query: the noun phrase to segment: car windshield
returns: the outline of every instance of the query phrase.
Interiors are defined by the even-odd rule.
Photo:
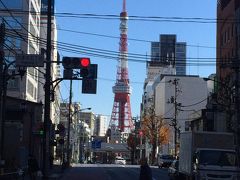
[[[231,151],[226,151],[208,150],[201,150],[199,156],[199,164],[208,165],[212,165],[229,166],[236,166],[237,164],[237,162],[236,153]]]
[[[161,155],[160,158],[163,159],[167,159],[171,160],[174,159],[172,155]]]

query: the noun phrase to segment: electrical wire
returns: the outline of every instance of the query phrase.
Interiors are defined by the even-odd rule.
[[[25,30],[26,30],[26,32],[30,33],[33,37],[37,38],[38,41],[39,39],[39,38],[34,36],[34,35],[29,32],[28,31],[24,26],[20,23],[19,22],[8,9],[7,9],[10,14],[17,23]],[[93,53],[100,53],[97,51],[101,50],[96,48],[91,48],[91,52],[92,51],[94,52],[92,53],[88,53],[86,54],[94,55]],[[107,52],[116,53],[118,54],[118,52],[110,51]],[[6,7],[1,0],[0,1],[3,5],[5,7],[6,9]],[[65,48],[64,50],[70,52],[68,51],[70,50]],[[132,59],[132,61],[136,61],[138,60]],[[107,58],[107,56],[102,57],[105,58]],[[118,57],[114,58],[118,60]],[[131,56],[130,52],[129,55],[130,56]],[[135,54],[133,55],[137,55],[139,54]],[[213,62],[214,64],[215,66],[215,62]],[[184,62],[184,66],[186,65]],[[81,53],[83,53],[82,50]],[[178,63],[179,65],[181,64],[179,63]],[[206,64],[205,64],[206,66],[208,65]],[[18,32],[17,34],[19,35]],[[144,57],[145,59],[145,54]],[[191,58],[186,58],[189,59]],[[68,43],[67,45],[69,45]],[[206,59],[205,57],[204,59]],[[207,59],[209,59],[208,57]],[[130,58],[129,60],[131,60]]]
[[[101,34],[95,33],[85,32],[73,30],[60,28],[56,28],[55,30],[63,31],[72,33],[79,34],[89,35],[101,37],[116,39],[118,39],[121,37],[117,36],[113,36]],[[186,44],[186,47],[199,48],[216,49],[234,49],[236,48],[224,47],[220,47],[218,48],[213,46],[199,45],[190,44]],[[132,41],[143,42],[150,43],[155,42],[157,41],[149,40],[145,40],[141,39],[133,38],[128,37],[128,41]],[[159,43],[166,45],[164,44],[168,45],[168,44],[172,45],[172,43],[162,42]],[[36,26],[42,28],[40,27],[46,28],[43,26]],[[26,23],[20,23],[22,24],[29,25]],[[10,20],[9,20],[7,21],[12,21]],[[46,35],[46,32],[45,33]]]
[[[203,24],[210,23],[208,24],[217,23],[234,23],[238,22],[238,19],[234,18],[224,19],[218,18],[214,18],[194,17],[176,17],[158,16],[144,16],[134,15],[130,15],[128,16],[129,20],[144,21],[163,22],[180,22],[199,23],[205,23]],[[109,14],[100,14],[88,13],[82,14],[78,13],[62,12],[57,12],[54,14],[56,17],[67,18],[78,18],[95,19],[114,20],[119,20],[120,16],[119,15]],[[14,13],[18,15],[21,14],[32,14],[39,15],[40,13],[41,12],[30,11],[14,10],[10,10]],[[8,11],[3,9],[2,11]]]
[[[114,60],[119,60],[118,52],[114,51],[106,50],[95,48],[86,47],[86,46],[75,45],[67,43],[58,42],[58,48],[62,49],[63,51],[72,52],[78,53],[85,54],[93,55],[105,58],[116,59]],[[195,59],[202,59],[201,64],[202,65],[215,65],[216,62],[214,61],[206,60],[209,59],[215,59],[217,58],[205,57],[199,58],[187,57],[189,63],[186,63],[190,65],[194,63],[197,63],[197,61],[192,61]],[[129,53],[129,57],[128,60],[130,61],[146,63],[148,61],[146,61],[144,56],[146,56],[147,55],[143,55],[134,53]],[[40,39],[40,43],[46,43],[45,41]],[[185,65],[185,63],[179,63],[177,64],[182,65],[180,64]],[[16,35],[9,33],[9,35],[16,36]],[[220,59],[219,57],[218,59]],[[210,63],[212,64],[209,64]]]
[[[206,98],[198,102],[188,105],[182,105],[179,107],[187,107],[194,106],[203,102],[207,100],[209,98]]]

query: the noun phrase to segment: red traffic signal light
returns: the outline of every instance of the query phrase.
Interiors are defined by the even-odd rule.
[[[65,69],[77,69],[88,68],[90,65],[90,58],[83,57],[85,58],[79,57],[63,57],[62,61],[62,65],[63,65]]]
[[[86,68],[90,66],[90,59],[88,58],[81,58],[80,61],[82,67]]]

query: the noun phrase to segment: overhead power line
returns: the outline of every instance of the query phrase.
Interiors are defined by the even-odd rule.
[[[119,53],[118,51],[108,50],[97,48],[95,48],[73,44],[57,41],[52,41],[54,45],[55,43],[57,46],[71,48],[72,46],[75,50],[76,48],[78,49],[91,51],[96,53],[103,52],[106,54],[113,55],[119,55]],[[186,57],[186,59],[193,60],[207,60],[201,62],[216,62],[212,60],[215,60],[216,58],[214,57]],[[129,53],[128,57],[131,58],[140,58],[145,60],[146,58],[149,59],[153,58],[151,55],[147,55],[135,53]],[[45,39],[34,37],[36,38],[30,39],[37,42],[37,40],[40,40],[40,44],[41,42],[43,45],[47,42],[46,41]],[[10,32],[7,32],[7,34],[14,37],[18,37],[19,36],[15,34]],[[29,37],[22,33],[21,36],[26,38]],[[157,57],[160,58],[164,56],[162,56]],[[22,38],[25,40],[27,39]],[[180,57],[179,60],[181,60]],[[197,61],[192,61],[195,62]]]
[[[226,19],[215,18],[197,17],[188,17],[160,16],[147,16],[133,15],[129,15],[129,20],[140,21],[144,21],[163,22],[174,22],[179,23],[183,22],[190,23],[202,23],[204,24],[209,23],[213,24],[211,23],[234,23],[238,22],[238,19],[234,18]],[[55,13],[56,18],[57,17],[72,18],[81,18],[94,19],[113,20],[119,20],[120,16],[119,15],[111,14],[105,14],[85,13],[78,13],[62,12],[59,12]],[[11,10],[14,14],[18,15],[19,14],[40,14],[40,12],[30,11],[15,10]],[[0,10],[3,11],[3,12],[8,10]]]

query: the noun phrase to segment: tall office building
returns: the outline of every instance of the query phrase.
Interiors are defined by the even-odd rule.
[[[32,0],[1,0],[0,7],[0,16],[6,21],[5,25],[6,25],[5,50],[5,58],[7,62],[11,62],[16,60],[15,55],[19,53],[30,54],[40,54],[40,47],[38,38],[40,38],[40,10],[41,6],[40,1]],[[28,68],[24,76],[25,77],[16,76],[15,78],[8,81],[8,89],[7,93],[8,95],[22,99],[38,102],[38,77],[39,73],[38,68]],[[12,72],[15,68],[16,73],[18,73],[14,66],[10,66]]]
[[[216,60],[217,68],[217,75],[218,81],[223,81],[227,79],[229,81],[235,77],[233,77],[234,69],[234,64],[232,67],[231,64],[236,63],[240,63],[239,61],[240,53],[240,45],[239,41],[240,37],[240,23],[239,25],[240,17],[240,1],[238,0],[218,0],[217,13],[217,20],[218,18],[217,25],[217,62]]]
[[[176,55],[176,60],[175,64],[176,68],[176,74],[179,75],[186,75],[186,43],[184,42],[177,42],[176,45],[175,49]]]
[[[96,118],[95,129],[97,137],[98,136],[105,136],[107,129],[106,122],[107,124],[107,116],[102,115],[98,115]]]
[[[95,114],[94,116],[93,112],[79,112],[80,121],[85,123],[89,126],[90,130],[90,134],[91,136],[95,135],[96,132],[95,127],[96,127],[95,124],[96,123],[95,118]]]
[[[1,0],[0,7],[0,15],[5,21],[6,29],[5,46],[5,58],[7,62],[11,62],[16,60],[16,54],[39,54],[44,53],[46,48],[47,28],[47,1],[45,0],[40,1],[36,0]],[[43,67],[30,67],[26,69],[26,73],[22,78],[19,76],[15,76],[15,78],[8,81],[8,88],[7,95],[35,102],[42,102],[44,105],[44,98],[45,94],[44,90],[45,78],[44,74],[46,69]],[[54,97],[55,101],[51,104],[51,119],[53,123],[59,123],[59,109],[60,105],[59,98],[59,85],[55,89]],[[52,63],[52,81],[61,76],[60,75],[60,67],[56,63]],[[52,42],[57,41],[56,20],[54,16],[52,18]],[[56,43],[54,43],[52,47],[52,53],[51,57],[52,61],[57,61],[58,55]],[[10,66],[9,73],[13,71],[17,74],[19,69],[14,66]]]
[[[221,120],[221,117],[224,117],[225,124],[228,131],[235,132],[236,138],[237,147],[239,147],[240,142],[239,133],[239,126],[240,122],[239,117],[239,95],[236,88],[238,84],[238,92],[239,90],[239,78],[236,77],[239,76],[240,50],[240,14],[240,0],[218,0],[217,9],[217,54],[216,65],[217,87],[217,102],[225,105],[224,110],[225,115],[222,115],[217,121]],[[238,81],[235,80],[238,79]]]
[[[160,35],[160,41],[158,42],[152,42],[151,45],[151,61],[149,65],[152,66],[160,66],[162,67],[171,66],[176,68],[176,74],[179,75],[186,75],[186,43],[184,42],[177,42],[177,38],[176,35],[167,34],[164,34]]]

